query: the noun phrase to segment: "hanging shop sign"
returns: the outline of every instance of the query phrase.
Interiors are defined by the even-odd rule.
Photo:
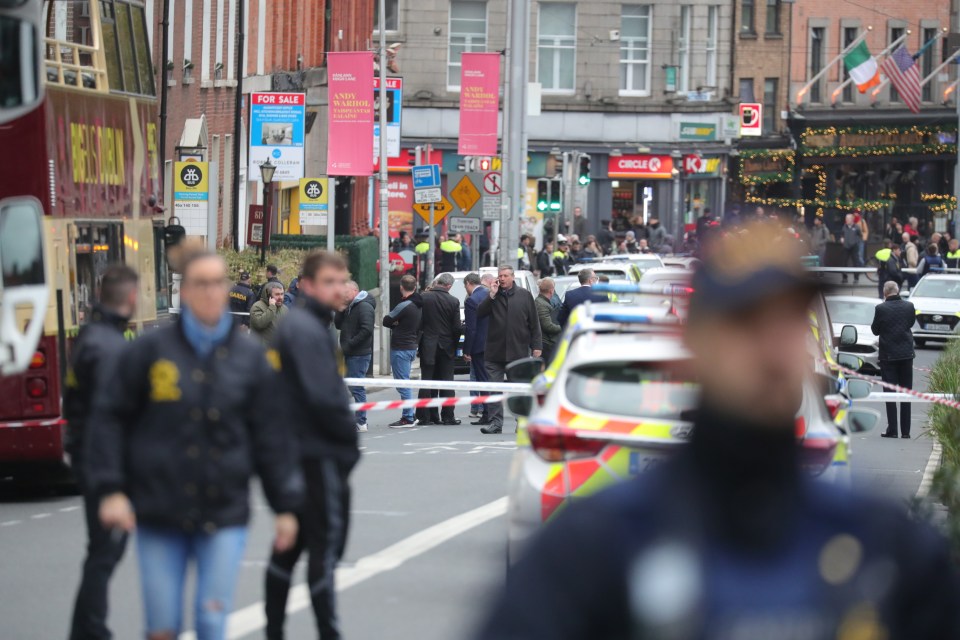
[[[639,155],[632,155],[610,156],[608,160],[608,176],[612,178],[660,179],[668,179],[672,177],[673,161],[670,155],[660,155],[643,154]]]

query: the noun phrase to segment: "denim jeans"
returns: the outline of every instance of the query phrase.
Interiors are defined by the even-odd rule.
[[[212,533],[188,533],[175,529],[139,525],[137,531],[137,548],[147,630],[147,634],[167,631],[180,632],[182,624],[182,604],[188,564],[192,561],[196,564],[197,581],[195,599],[195,614],[196,636],[198,640],[224,640],[227,617],[231,611],[234,594],[247,536],[247,527],[228,527]]]
[[[410,380],[412,363],[416,357],[416,349],[411,350],[391,350],[391,368],[393,372],[394,379],[401,380]],[[408,388],[399,388],[398,392],[402,400],[410,400],[413,396],[412,389]],[[402,417],[413,421],[415,414],[414,409],[410,408],[406,408],[402,410]]]
[[[347,373],[347,377],[358,378],[366,378],[372,359],[372,355],[364,355],[362,356],[346,356],[345,360]],[[355,402],[362,403],[367,401],[366,387],[349,387]],[[367,420],[366,411],[356,411],[355,417],[358,424],[365,424]]]

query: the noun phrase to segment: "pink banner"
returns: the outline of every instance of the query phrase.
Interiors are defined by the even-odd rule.
[[[340,52],[328,54],[328,92],[329,98],[328,125],[327,174],[331,176],[369,176],[372,172],[370,146],[374,136],[373,79],[373,52]]]
[[[479,156],[496,156],[498,152],[497,137],[500,81],[500,53],[463,53],[461,59],[461,78],[460,121],[458,153],[462,155]]]

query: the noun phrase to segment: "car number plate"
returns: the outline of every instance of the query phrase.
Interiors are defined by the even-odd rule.
[[[950,325],[946,324],[926,324],[925,329],[933,331],[950,331],[951,329]]]
[[[629,475],[634,476],[649,471],[662,462],[663,457],[659,455],[655,455],[648,452],[631,451],[629,457]]]

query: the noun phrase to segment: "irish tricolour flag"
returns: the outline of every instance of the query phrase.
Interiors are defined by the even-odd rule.
[[[844,64],[852,80],[857,86],[860,93],[864,93],[870,88],[879,84],[880,80],[877,62],[870,53],[865,42],[861,41],[858,45],[844,55]]]

